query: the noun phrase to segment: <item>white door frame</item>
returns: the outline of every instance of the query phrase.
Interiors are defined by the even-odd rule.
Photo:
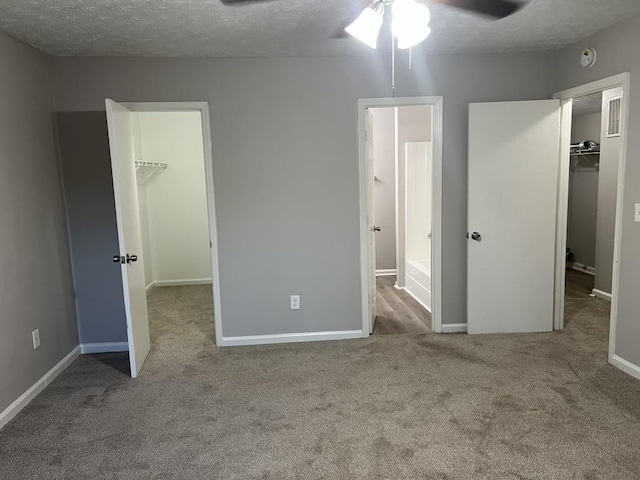
[[[622,229],[623,195],[627,150],[629,107],[630,74],[627,72],[556,93],[553,97],[561,100],[562,114],[561,133],[560,170],[558,196],[558,205],[556,245],[556,275],[554,315],[554,329],[559,330],[564,328],[564,304],[568,209],[570,151],[573,98],[619,87],[623,88],[621,128],[621,142],[618,177],[614,246],[614,255],[610,325],[609,352],[609,362],[624,370],[624,365],[616,360],[615,349],[615,332],[618,308],[618,288],[620,277],[620,270],[619,266],[621,237]]]
[[[443,142],[443,96],[424,96],[420,97],[366,98],[358,99],[358,127],[360,218],[360,247],[361,281],[362,328],[364,338],[368,337],[370,328],[369,285],[370,259],[368,236],[370,227],[367,220],[370,209],[370,200],[367,194],[367,185],[374,173],[369,171],[366,156],[365,121],[366,110],[370,108],[411,106],[426,105],[432,107],[433,177],[432,237],[432,331],[441,333],[442,329],[441,308],[441,295],[442,277],[441,266],[442,226],[442,164]]]
[[[205,176],[207,195],[211,262],[212,266],[212,277],[215,337],[216,346],[222,346],[222,316],[220,286],[217,226],[215,204],[213,173],[213,163],[210,119],[208,102],[129,102],[122,104],[134,112],[184,112],[197,111],[201,113],[201,118],[204,158]]]

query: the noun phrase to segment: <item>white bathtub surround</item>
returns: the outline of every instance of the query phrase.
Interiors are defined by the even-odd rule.
[[[405,147],[405,236],[404,255],[405,259],[404,288],[411,295],[431,313],[432,304],[431,260],[432,256],[432,166],[433,150],[431,142],[406,142]]]
[[[404,289],[431,313],[431,269],[430,260],[424,259],[422,260],[409,260],[406,262],[405,277],[405,285]]]

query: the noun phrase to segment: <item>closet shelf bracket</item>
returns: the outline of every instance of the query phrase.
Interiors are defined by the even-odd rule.
[[[135,160],[135,167],[137,180],[137,184],[140,186],[144,185],[160,173],[168,168],[167,164],[163,163],[140,161]]]

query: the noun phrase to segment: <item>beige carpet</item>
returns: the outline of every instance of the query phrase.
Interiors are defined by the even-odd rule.
[[[380,336],[365,340],[274,346],[216,349],[212,345],[210,291],[206,286],[157,289],[151,296],[153,349],[139,379],[133,381],[120,371],[127,363],[116,355],[81,357],[0,433],[0,479],[285,479],[640,479],[640,383],[606,363],[607,303],[594,297],[569,301],[567,329],[560,333],[508,336],[424,335]]]

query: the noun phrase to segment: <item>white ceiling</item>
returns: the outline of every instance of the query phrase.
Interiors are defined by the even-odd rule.
[[[359,55],[369,53],[369,48],[350,38],[331,38],[366,4],[366,0],[274,0],[237,6],[225,6],[218,0],[0,0],[0,29],[52,55],[61,56],[181,56],[238,57]],[[474,53],[514,51],[546,51],[558,49],[587,37],[621,20],[640,13],[640,0],[532,0],[523,10],[509,18],[496,21],[439,5],[431,5],[433,34],[424,44],[424,50],[431,53]],[[381,41],[384,50],[389,44]]]

